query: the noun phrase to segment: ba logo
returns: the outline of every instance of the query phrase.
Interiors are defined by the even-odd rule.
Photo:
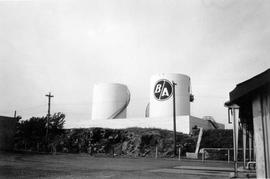
[[[161,79],[163,80],[159,80],[155,85],[154,90],[154,95],[157,100],[165,100],[169,99],[172,94],[172,86],[171,82],[165,79]]]

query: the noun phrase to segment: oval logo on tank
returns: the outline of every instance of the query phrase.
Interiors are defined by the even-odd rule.
[[[173,90],[172,84],[171,82],[165,79],[162,79],[158,81],[157,82],[154,87],[154,95],[156,99],[160,101],[169,99],[171,97],[172,93],[172,88]]]

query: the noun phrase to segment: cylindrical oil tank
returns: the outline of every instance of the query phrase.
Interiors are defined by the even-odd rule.
[[[93,90],[92,112],[92,119],[107,119],[122,118],[126,118],[127,108],[130,98],[130,94],[128,89],[126,85],[117,83],[98,83],[100,84],[95,84]]]
[[[149,117],[159,117],[172,116],[173,114],[173,81],[175,84],[175,94],[176,114],[177,116],[182,115],[190,115],[190,77],[186,75],[182,74],[172,73],[168,73],[164,74],[157,74],[152,76],[150,82],[150,106]]]

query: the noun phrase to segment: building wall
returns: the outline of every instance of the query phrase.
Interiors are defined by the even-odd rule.
[[[81,128],[90,127],[100,127],[105,128],[120,129],[133,127],[150,128],[157,128],[169,130],[173,130],[173,117],[153,117],[149,118],[138,118],[116,119],[106,119],[94,120],[90,120],[86,123],[77,123],[77,126],[71,126],[74,128],[78,128],[83,127]],[[213,129],[211,128],[213,127],[208,124],[209,122],[202,119],[186,115],[188,116],[176,116],[176,131],[188,134],[193,130],[191,130],[196,124],[198,127],[202,127],[205,129]]]
[[[92,120],[88,123],[90,124],[81,125],[79,126],[90,127],[97,127],[108,128],[119,129],[132,127],[151,128],[157,128],[169,130],[173,130],[173,118],[171,117],[156,117],[154,118],[138,118],[118,119],[110,119],[96,120]],[[178,132],[189,133],[189,116],[177,116],[176,119],[176,129]]]
[[[16,125],[17,119],[9,117],[0,116],[0,150],[12,150],[13,148],[14,137],[16,128]]]
[[[253,118],[254,130],[255,148],[254,146],[256,153],[256,170],[257,178],[269,178],[270,176],[270,140],[269,142],[270,136],[270,93],[266,94],[258,94],[254,99],[252,103]]]

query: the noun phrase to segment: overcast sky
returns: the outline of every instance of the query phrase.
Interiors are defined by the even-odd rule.
[[[45,0],[43,1],[0,1],[0,94],[0,115],[12,116],[14,110],[25,119],[34,116],[45,116],[47,112],[47,99],[44,95],[51,91],[55,97],[52,100],[52,112],[62,112],[66,114],[66,127],[87,123],[91,117],[92,90],[94,83],[105,82],[117,82],[127,84],[131,92],[131,102],[128,108],[128,117],[143,117],[149,98],[149,86],[151,74],[171,72],[186,74],[191,77],[192,91],[195,96],[195,100],[191,106],[191,114],[198,117],[211,115],[219,122],[227,123],[227,113],[223,103],[229,99],[228,94],[239,83],[265,70],[270,67],[270,1],[250,0],[174,0],[92,0],[54,1]]]

